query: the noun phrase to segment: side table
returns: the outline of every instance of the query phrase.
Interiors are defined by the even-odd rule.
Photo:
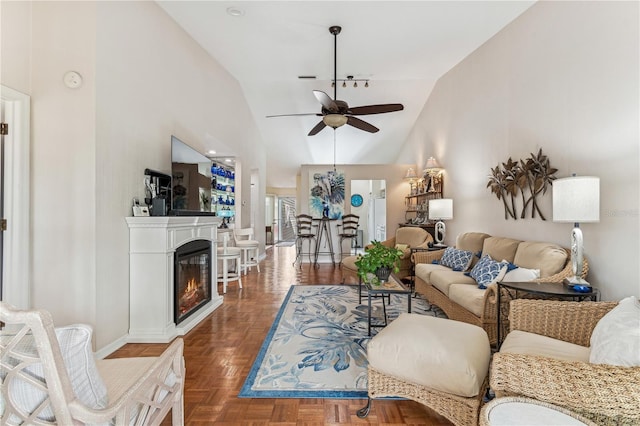
[[[411,314],[411,289],[406,287],[393,273],[389,278],[388,282],[381,283],[381,285],[375,286],[368,282],[365,283],[368,299],[368,335],[371,336],[371,327],[385,327],[388,323],[387,318],[386,307],[384,299],[386,295],[389,299],[389,304],[391,294],[407,294],[407,312]],[[383,307],[384,323],[372,323],[372,297],[377,297],[382,296]]]
[[[572,286],[563,283],[553,282],[543,282],[530,281],[526,282],[497,282],[497,349],[499,349],[502,343],[501,334],[503,328],[502,323],[502,312],[504,308],[502,302],[502,289],[508,295],[509,299],[506,304],[507,309],[509,301],[520,297],[524,294],[540,295],[544,299],[557,299],[579,301],[583,301],[587,300],[594,301],[598,301],[600,293],[598,289],[592,287],[589,292],[580,292],[573,289]],[[508,315],[506,308],[506,314]]]

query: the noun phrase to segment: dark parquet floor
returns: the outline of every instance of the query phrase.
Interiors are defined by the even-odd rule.
[[[291,284],[305,285],[322,284],[339,284],[342,280],[342,270],[329,264],[314,268],[308,264],[292,267],[295,256],[295,247],[273,247],[267,249],[267,257],[260,263],[261,273],[254,269],[243,277],[243,289],[238,289],[237,283],[230,283],[222,305],[184,337],[185,348],[186,378],[184,401],[185,425],[270,425],[293,426],[368,424],[373,425],[452,425],[446,419],[424,406],[412,401],[374,401],[372,410],[366,419],[358,419],[355,412],[365,404],[366,400],[296,399],[244,399],[237,396],[271,325]],[[167,344],[127,344],[110,357],[156,356],[162,352]],[[162,425],[171,425],[170,413]],[[223,292],[220,284],[218,291]]]

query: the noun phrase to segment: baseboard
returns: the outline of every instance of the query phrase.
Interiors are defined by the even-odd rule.
[[[124,335],[115,341],[102,348],[94,354],[96,359],[103,359],[110,355],[122,347],[127,343],[127,335]]]

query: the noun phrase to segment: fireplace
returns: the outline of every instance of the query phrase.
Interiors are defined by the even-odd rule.
[[[177,325],[211,300],[211,275],[212,271],[211,244],[209,240],[195,240],[178,247],[175,252],[174,263],[174,321]]]

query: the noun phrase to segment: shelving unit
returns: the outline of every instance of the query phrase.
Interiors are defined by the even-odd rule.
[[[221,165],[214,162],[211,170],[212,174],[211,183],[211,197],[213,209],[217,216],[226,218],[227,222],[234,220],[235,216],[236,197],[235,188],[235,169],[228,165]]]
[[[398,225],[402,226],[412,226],[424,228],[434,236],[434,225],[428,218],[428,202],[432,199],[439,199],[443,197],[443,191],[442,178],[441,175],[427,176],[419,182],[413,190],[411,194],[405,197],[405,223]]]

